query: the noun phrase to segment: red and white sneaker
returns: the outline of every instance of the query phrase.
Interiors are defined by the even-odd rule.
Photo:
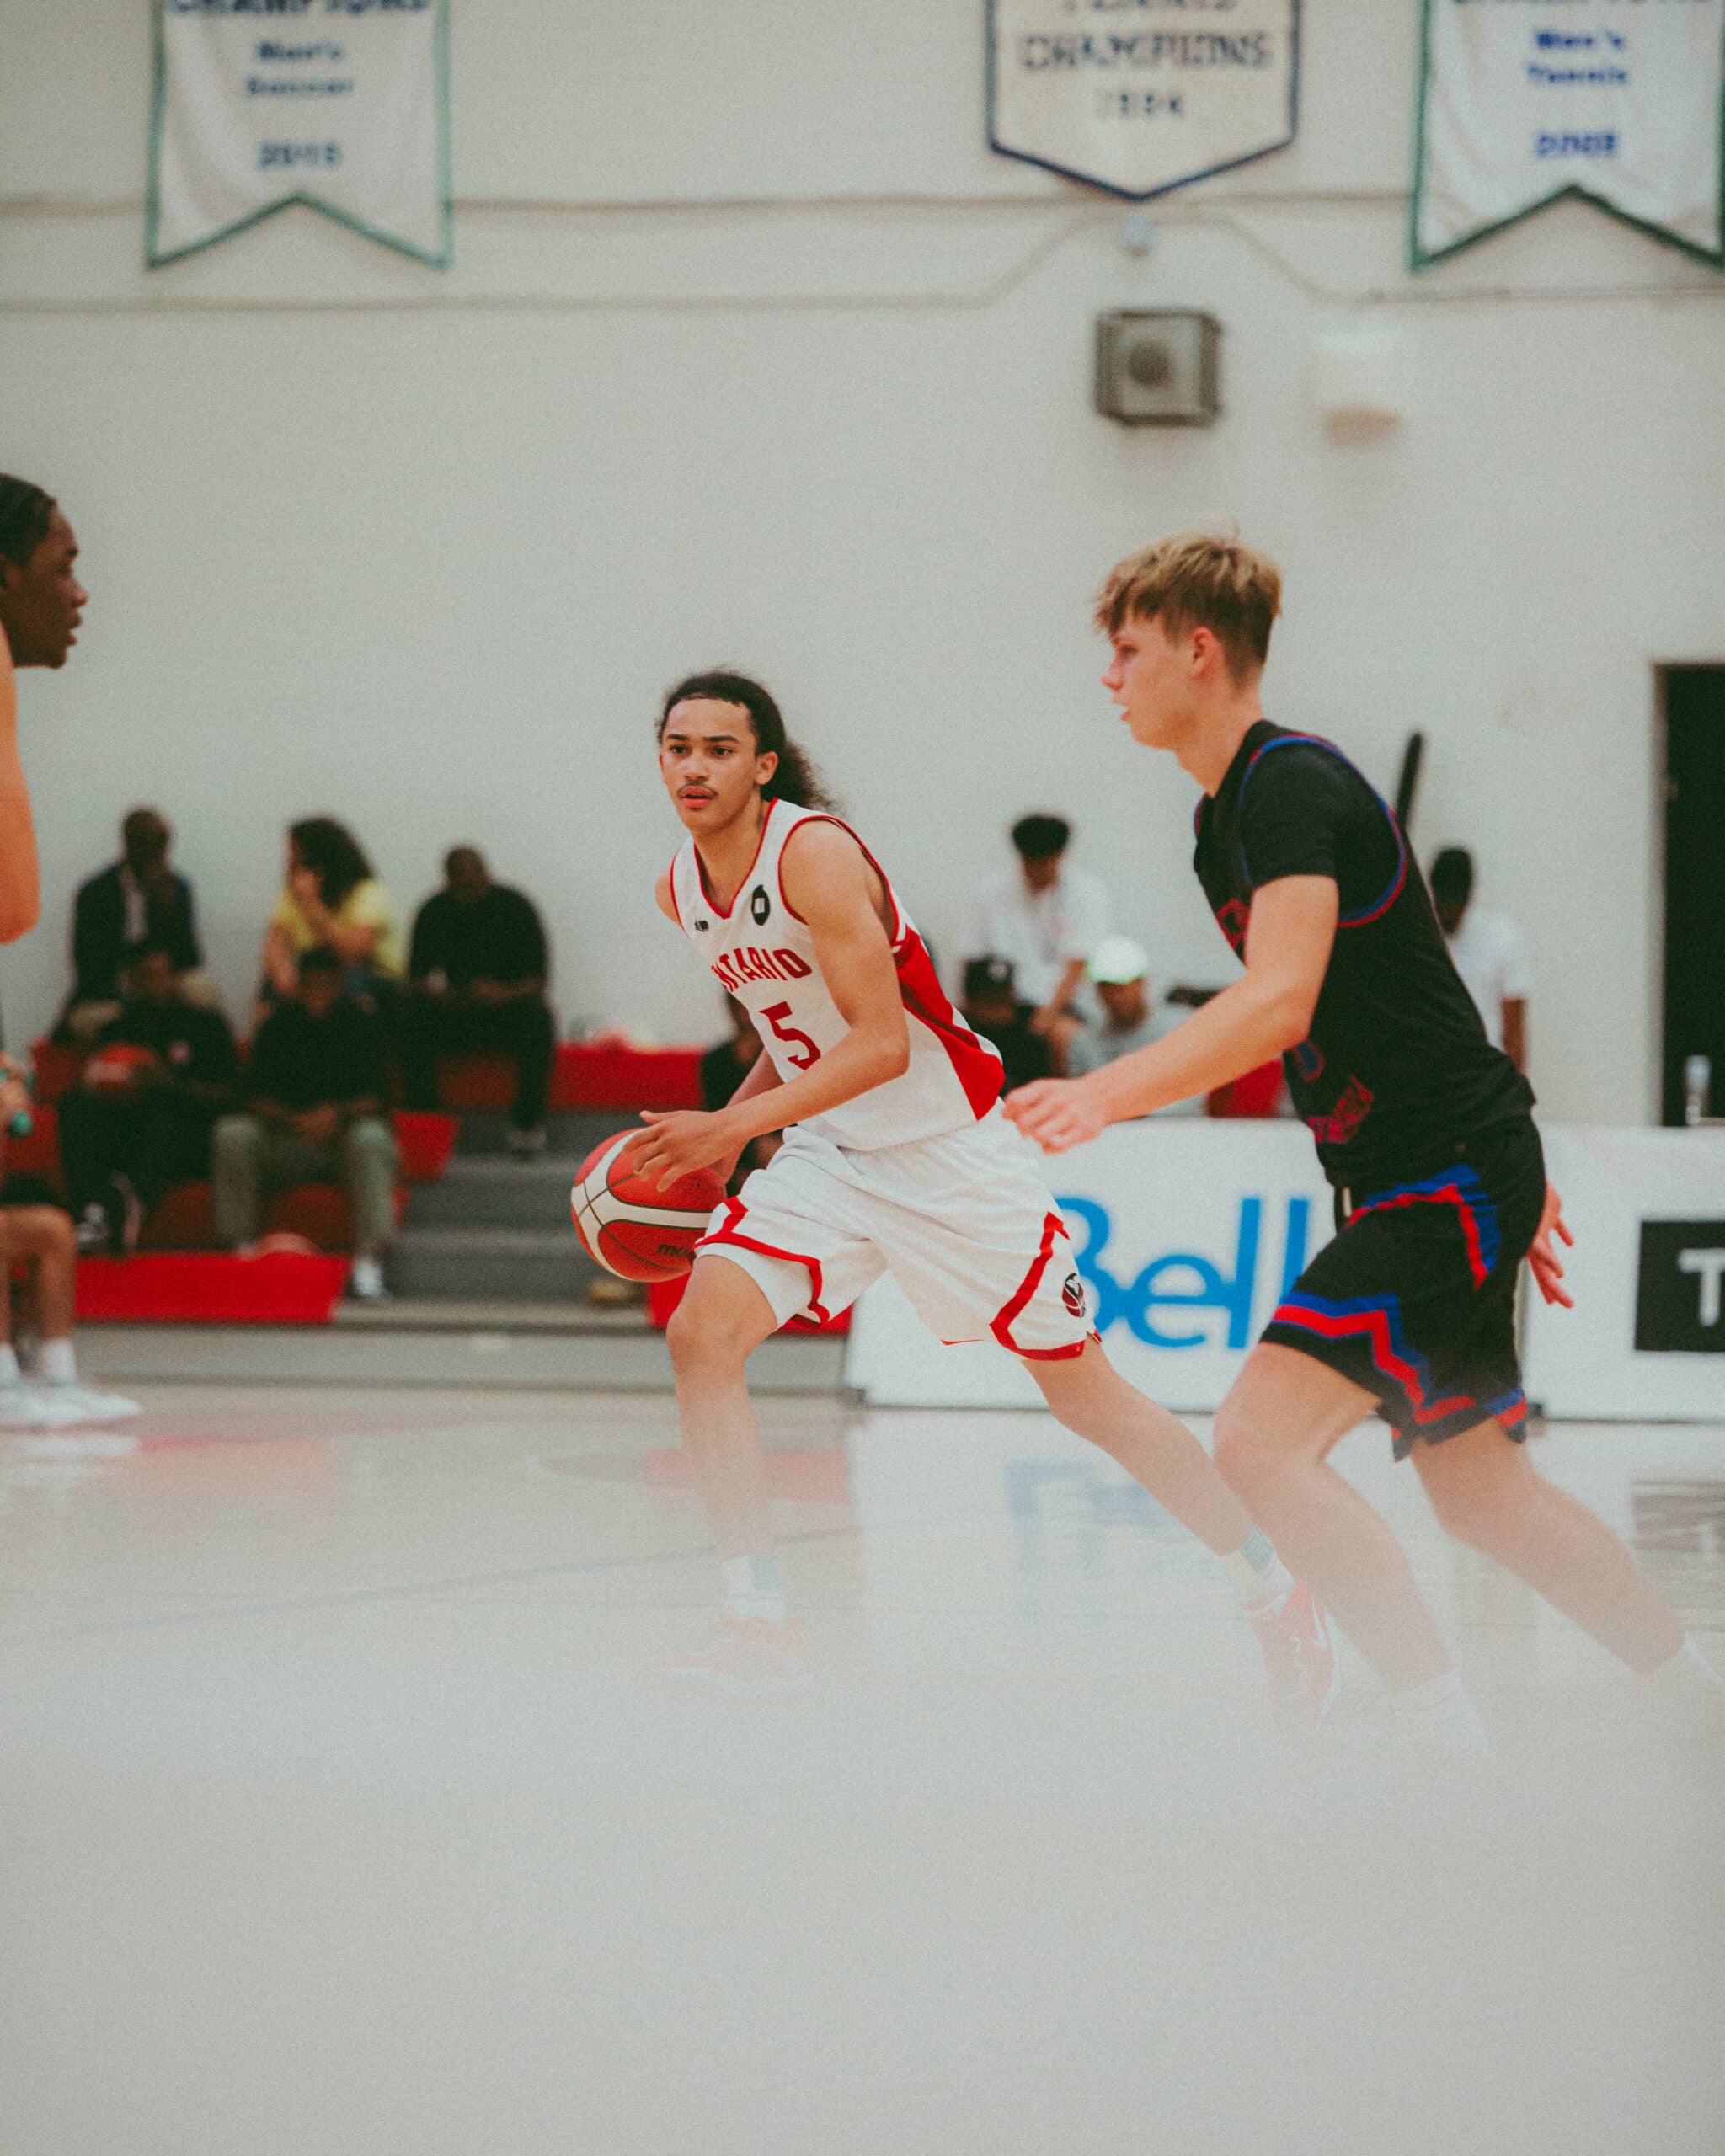
[[[1263,1655],[1274,1705],[1279,1718],[1291,1729],[1314,1727],[1328,1713],[1340,1689],[1339,1662],[1327,1614],[1309,1585],[1299,1581],[1278,1600],[1248,1613]]]
[[[660,1669],[662,1681],[681,1689],[715,1691],[731,1696],[763,1698],[785,1696],[807,1690],[811,1681],[801,1626],[759,1619],[727,1619],[712,1642],[704,1649],[670,1659]]]

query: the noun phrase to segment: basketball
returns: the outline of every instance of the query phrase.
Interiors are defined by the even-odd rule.
[[[572,1217],[585,1249],[601,1266],[621,1278],[645,1283],[665,1281],[688,1273],[692,1263],[694,1246],[724,1194],[724,1180],[711,1168],[683,1176],[661,1191],[632,1169],[622,1149],[637,1133],[629,1130],[605,1139],[583,1161],[571,1191]]]

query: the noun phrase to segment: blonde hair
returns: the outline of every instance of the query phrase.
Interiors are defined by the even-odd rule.
[[[1123,559],[1108,573],[1097,597],[1094,616],[1098,629],[1113,638],[1130,619],[1159,620],[1171,634],[1203,626],[1215,636],[1236,679],[1248,678],[1261,670],[1268,657],[1272,625],[1280,611],[1281,573],[1272,559],[1236,539],[1191,531],[1165,538]]]

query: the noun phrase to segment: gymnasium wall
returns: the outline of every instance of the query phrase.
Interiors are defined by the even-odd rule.
[[[1417,8],[1377,0],[1307,0],[1302,139],[1292,152],[1153,206],[1158,244],[1142,259],[1120,245],[1121,209],[985,150],[979,0],[737,0],[724,11],[646,8],[638,0],[456,0],[457,268],[439,277],[298,211],[168,272],[140,266],[149,40],[142,0],[0,0],[0,461],[60,492],[81,531],[92,600],[82,646],[62,675],[24,677],[24,735],[45,837],[45,926],[0,962],[8,1038],[41,1027],[63,992],[66,909],[132,801],[157,800],[174,819],[219,976],[243,1009],[288,818],[329,808],[353,823],[404,907],[430,887],[445,845],[473,839],[547,907],[563,1011],[688,1038],[717,1027],[718,998],[653,909],[650,884],[679,835],[656,785],[649,732],[660,688],[686,667],[729,659],[765,675],[948,957],[973,882],[1005,858],[1003,827],[1027,806],[1061,808],[1162,976],[1223,980],[1231,964],[1188,877],[1189,782],[1127,744],[1102,691],[1086,602],[1101,570],[1129,546],[1186,522],[1230,515],[1286,566],[1288,607],[1268,685],[1274,716],[1336,734],[1386,790],[1410,728],[1430,737],[1416,841],[1476,847],[1484,900],[1522,919],[1535,951],[1534,1077],[1554,1117],[1649,1121],[1655,1101],[1658,915],[1654,664],[1725,657],[1717,530],[1725,477],[1719,280],[1593,213],[1566,205],[1414,283],[1402,268]],[[1204,307],[1226,323],[1225,421],[1209,433],[1119,430],[1089,408],[1092,318],[1131,304]],[[1319,341],[1363,331],[1388,339],[1406,423],[1381,436],[1332,433],[1313,396]]]

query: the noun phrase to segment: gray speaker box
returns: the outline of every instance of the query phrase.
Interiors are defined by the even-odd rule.
[[[1095,402],[1098,412],[1124,424],[1207,426],[1220,415],[1220,367],[1221,323],[1210,314],[1190,311],[1146,310],[1108,313],[1097,318]]]

